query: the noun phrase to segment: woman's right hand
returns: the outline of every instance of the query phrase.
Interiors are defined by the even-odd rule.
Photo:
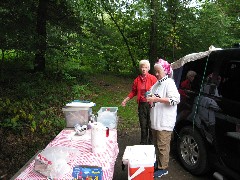
[[[127,101],[131,98],[127,97],[122,101],[121,105],[124,106],[122,107],[126,106]]]
[[[124,101],[126,100],[122,101],[121,105],[124,107],[125,105],[126,107],[126,101]]]

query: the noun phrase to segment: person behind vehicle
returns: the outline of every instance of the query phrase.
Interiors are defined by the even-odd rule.
[[[195,76],[198,74],[194,71],[190,70],[187,72],[186,78],[182,83],[181,81],[179,92],[181,94],[182,98],[186,98],[188,97],[186,93],[187,90],[192,90],[192,81],[193,83]]]
[[[137,96],[138,110],[139,121],[141,130],[141,139],[140,144],[152,144],[152,137],[150,121],[150,106],[146,99],[145,94],[152,86],[156,81],[157,83],[157,78],[153,75],[149,74],[150,66],[150,64],[148,60],[141,60],[139,63],[139,67],[141,74],[136,77],[133,83],[131,92],[128,95],[122,102],[122,106],[126,106],[126,103],[135,96]]]
[[[154,103],[154,106],[151,108],[150,113],[151,124],[153,136],[153,143],[156,149],[157,163],[157,167],[154,173],[154,177],[160,177],[164,175],[168,174],[167,168],[168,168],[170,148],[171,135],[176,121],[177,109],[177,105],[180,101],[180,95],[178,91],[175,83],[173,79],[167,76],[172,76],[172,70],[170,64],[164,60],[160,59],[154,66],[155,74],[158,80],[153,86],[150,90],[152,97],[148,97],[146,101]]]
[[[219,73],[214,72],[210,74],[207,77],[205,82],[204,83],[203,88],[203,92],[209,94],[219,97],[220,97],[220,95],[218,89],[220,82],[221,84],[222,79],[220,75],[217,74]]]
[[[191,108],[191,104],[192,98],[188,95],[190,95],[189,91],[194,91],[194,86],[196,86],[196,82],[195,83],[193,82],[198,80],[196,78],[197,73],[195,71],[191,70],[189,70],[186,75],[186,79],[185,80],[181,82],[179,90],[178,90],[181,96],[180,95],[181,100],[179,105],[177,109],[178,112],[181,112],[181,115],[179,115],[179,118],[186,115],[186,113],[190,113]],[[190,111],[181,111],[184,109],[188,109]]]

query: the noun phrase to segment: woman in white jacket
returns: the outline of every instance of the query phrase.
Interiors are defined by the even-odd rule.
[[[166,61],[161,59],[154,65],[155,75],[158,80],[152,87],[150,91],[151,96],[147,98],[147,101],[151,103],[152,107],[150,113],[151,125],[153,136],[153,142],[156,148],[157,162],[158,166],[154,174],[155,177],[160,177],[164,175],[168,174],[167,167],[168,169],[170,146],[171,136],[173,129],[175,125],[177,112],[177,105],[180,101],[180,96],[174,81],[171,77],[172,77],[172,70],[170,64]]]

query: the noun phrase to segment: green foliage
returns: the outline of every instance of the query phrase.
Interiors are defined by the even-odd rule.
[[[73,85],[72,88],[73,99],[87,100],[85,99],[87,98],[93,93],[91,92],[93,91],[89,90],[88,84],[84,85]]]
[[[24,99],[21,101],[11,101],[10,99],[6,98],[1,98],[0,101],[0,113],[1,117],[0,126],[3,127],[7,128],[11,128],[16,131],[20,131],[26,128],[30,129],[33,133],[36,129],[36,123],[34,115],[31,113],[33,109],[33,104],[25,99]]]
[[[171,62],[189,53],[205,50],[211,45],[218,47],[230,47],[234,43],[239,42],[239,6],[239,2],[235,0],[228,3],[222,0],[212,1],[201,1],[200,5],[193,7],[188,4],[192,1],[161,1],[152,10],[149,1],[135,1],[130,2],[125,0],[119,1],[99,1],[93,0],[87,1],[81,0],[77,1],[55,0],[49,2],[47,14],[48,20],[46,26],[47,37],[46,64],[48,69],[55,69],[56,72],[63,71],[62,75],[69,80],[78,77],[66,71],[65,66],[72,62],[78,63],[78,67],[84,66],[97,71],[106,71],[115,72],[132,71],[134,63],[141,59],[147,59],[149,56],[149,49],[150,45],[149,38],[151,18],[155,8],[158,14],[157,21],[157,39],[158,43],[156,49],[158,56],[166,59]],[[23,61],[29,66],[30,59],[34,65],[34,54],[36,51],[35,43],[39,40],[36,36],[35,28],[37,17],[37,13],[38,1],[21,2],[9,1],[4,0],[0,9],[1,25],[0,49],[16,52],[21,52],[25,54]],[[14,54],[10,56],[6,53],[6,59],[14,59]],[[26,59],[26,53],[30,55]]]
[[[199,17],[195,23],[202,26],[195,29],[196,42],[198,39],[198,44],[201,49],[206,49],[206,46],[209,47],[213,45],[217,47],[223,47],[228,46],[233,44],[231,34],[228,28],[231,27],[231,22],[229,18],[221,9],[217,4],[209,3],[205,3],[207,4],[204,4],[202,9],[199,13]]]

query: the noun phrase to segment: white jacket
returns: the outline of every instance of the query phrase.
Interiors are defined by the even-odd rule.
[[[158,94],[160,97],[165,98],[169,98],[170,105],[165,103],[159,103],[161,102],[154,103],[154,107],[152,107],[150,112],[151,126],[152,129],[161,131],[164,130],[169,131],[173,131],[174,126],[175,126],[177,111],[177,105],[180,101],[180,95],[178,91],[175,83],[173,79],[165,77],[155,83],[150,90],[152,94]]]

